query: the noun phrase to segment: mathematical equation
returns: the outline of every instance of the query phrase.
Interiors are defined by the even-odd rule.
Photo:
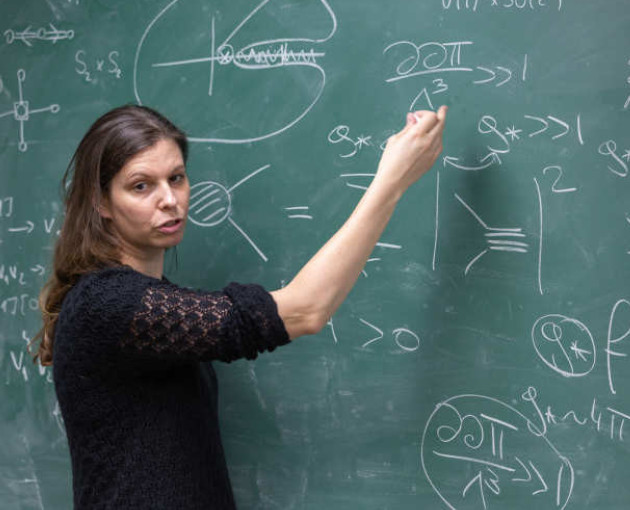
[[[89,59],[86,50],[78,50],[75,55],[75,72],[84,79],[87,83],[97,83],[96,75],[104,73],[107,75],[112,75],[117,79],[121,79],[123,75],[117,60],[120,55],[118,51],[114,50],[109,52],[106,58],[97,58]]]
[[[10,365],[14,371],[18,373],[24,383],[28,383],[33,377],[34,373],[48,384],[53,383],[53,375],[51,367],[45,367],[40,364],[35,365],[31,363],[31,359],[27,349],[31,341],[31,337],[26,330],[22,330],[20,339],[23,343],[22,348],[9,350]],[[5,370],[6,378],[6,385],[11,384],[10,372]]]
[[[588,327],[581,321],[558,314],[550,314],[539,318],[532,327],[531,338],[536,352],[545,365],[564,377],[584,377],[592,371],[596,363],[596,343]],[[614,395],[617,391],[614,382],[614,360],[628,357],[629,353],[621,351],[621,347],[630,334],[630,301],[621,298],[613,305],[609,318],[606,345],[604,352],[606,356],[606,367],[610,392]]]
[[[389,339],[403,352],[415,352],[421,347],[421,339],[416,333],[409,329],[404,327],[399,327],[392,330],[386,337],[384,331],[377,326],[359,317],[360,322],[372,330],[372,334],[376,333],[376,336],[371,337],[362,343],[361,348],[365,350],[373,350],[374,346],[368,348],[370,345],[385,339],[386,344]],[[335,343],[339,342],[335,329],[333,318],[326,323],[330,328],[333,339]]]
[[[372,135],[359,135],[355,138],[350,137],[350,128],[346,125],[338,125],[330,131],[327,138],[328,142],[334,145],[340,144],[346,147],[343,154],[339,154],[339,157],[344,158],[350,158],[359,154],[364,147],[378,147],[382,152],[384,149],[387,142],[387,137],[391,136],[395,132],[391,131],[387,132],[387,135],[385,139],[379,142],[374,140]]]
[[[572,464],[549,440],[545,430],[535,424],[516,408],[497,399],[481,395],[470,394],[455,396],[439,403],[427,421],[422,437],[421,448],[421,460],[423,471],[432,488],[450,509],[473,506],[484,509],[510,506],[510,498],[531,498],[531,505],[540,508],[564,509],[568,504],[574,489],[575,477]],[[448,477],[440,476],[444,473],[449,473]]]
[[[612,441],[624,442],[624,429],[626,421],[630,420],[630,415],[617,409],[607,406],[603,408],[599,405],[596,397],[592,399],[590,410],[580,412],[570,409],[564,409],[560,411],[550,405],[544,406],[540,401],[538,390],[531,385],[521,396],[522,400],[531,405],[531,410],[536,418],[535,427],[542,435],[546,435],[550,427],[566,425],[583,428],[589,426],[594,427],[597,433],[604,431]]]
[[[34,275],[43,276],[45,273],[45,267],[40,264],[34,265],[28,268],[20,268],[20,266],[16,264],[8,265],[0,264],[0,281],[4,282],[7,286],[12,283],[16,283],[22,286],[30,284],[27,280],[27,276]]]
[[[385,47],[382,54],[389,55],[395,65],[393,75],[385,79],[386,83],[394,83],[415,78],[421,78],[431,75],[444,75],[432,80],[431,85],[423,87],[412,100],[409,106],[410,111],[421,109],[425,104],[432,110],[436,109],[431,96],[442,94],[450,90],[446,77],[455,74],[471,74],[470,84],[474,85],[491,86],[498,88],[503,86],[512,80],[516,73],[520,74],[521,81],[525,82],[527,78],[528,57],[525,53],[520,69],[511,68],[496,65],[495,67],[466,65],[463,55],[465,49],[475,45],[472,41],[437,42],[433,41],[418,43],[407,40],[400,40]]]
[[[22,294],[6,297],[0,303],[0,311],[8,315],[13,316],[26,317],[28,312],[39,311],[38,298],[28,293],[22,293]]]
[[[559,12],[563,6],[563,0],[484,0],[441,0],[442,8],[446,10],[466,10],[476,12],[481,5],[491,8],[499,9],[522,10],[538,10],[556,6]]]
[[[523,115],[525,124],[517,126],[513,123],[507,123],[501,128],[493,115],[482,115],[477,124],[477,132],[492,139],[486,145],[487,153],[480,156],[477,161],[466,161],[459,156],[443,155],[443,166],[465,171],[478,171],[503,164],[500,156],[505,156],[511,152],[513,144],[521,140],[526,140],[544,134],[551,140],[556,140],[565,136],[573,130],[571,124],[567,121],[551,115],[531,115],[527,114]],[[585,142],[582,133],[581,116],[578,112],[573,128],[578,143],[583,146]]]

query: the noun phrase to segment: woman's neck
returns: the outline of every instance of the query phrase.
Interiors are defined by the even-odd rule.
[[[122,255],[121,260],[122,264],[128,265],[139,272],[157,279],[161,279],[163,274],[164,256],[164,250],[160,250],[160,252],[153,256],[143,256],[124,254]]]

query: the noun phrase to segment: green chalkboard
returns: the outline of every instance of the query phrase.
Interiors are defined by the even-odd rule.
[[[627,0],[390,0],[143,1],[112,0],[4,0],[0,5],[0,503],[2,509],[63,509],[71,507],[71,472],[65,435],[49,370],[35,367],[25,353],[26,342],[39,328],[36,298],[50,268],[52,244],[62,221],[59,181],[81,136],[98,116],[119,104],[139,102],[157,108],[186,130],[192,141],[188,173],[201,202],[206,190],[219,190],[222,200],[214,209],[192,206],[186,239],[167,263],[169,278],[184,285],[213,289],[232,281],[257,282],[271,289],[283,286],[349,215],[374,173],[386,138],[402,126],[405,111],[450,105],[443,158],[404,198],[350,295],[324,331],[248,363],[218,364],[222,433],[239,508],[276,509],[546,509],[627,508],[630,504],[630,289],[630,8]]]

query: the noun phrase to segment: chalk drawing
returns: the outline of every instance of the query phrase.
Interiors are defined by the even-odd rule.
[[[326,0],[310,0],[319,7],[318,14],[325,23],[318,22],[318,26],[327,26],[328,31],[318,38],[310,37],[248,39],[250,27],[265,10],[275,6],[273,0],[262,0],[233,27],[218,27],[217,15],[212,15],[204,26],[207,38],[202,48],[198,43],[202,38],[190,28],[197,19],[190,19],[192,10],[184,12],[182,5],[190,6],[191,2],[173,0],[147,26],[137,48],[134,64],[134,92],[138,103],[152,102],[165,85],[172,88],[172,103],[162,97],[160,107],[188,130],[190,142],[241,144],[260,141],[280,134],[294,126],[307,115],[319,100],[326,84],[326,73],[320,61],[326,56],[318,47],[333,37],[337,29],[337,21],[334,12]],[[166,57],[161,32],[178,39],[177,49],[183,39],[189,49],[169,51]],[[180,113],[178,103],[183,95],[196,98],[195,107],[184,113]],[[180,19],[184,24],[185,32],[178,37],[172,33],[171,20]],[[280,104],[267,104],[269,94],[282,90]],[[306,92],[295,87],[294,77],[310,81]],[[229,84],[220,81],[220,73],[229,74]],[[255,127],[246,118],[263,117]],[[216,111],[227,104],[228,108],[220,110],[227,118],[221,118]],[[202,3],[198,3],[200,16],[205,20]],[[236,47],[235,38],[245,40]],[[311,23],[310,18],[296,23]],[[198,116],[199,111],[213,114]],[[299,25],[306,32],[311,27]]]
[[[7,116],[13,115],[14,120],[19,123],[19,133],[18,148],[20,152],[26,152],[28,148],[28,144],[25,139],[25,123],[30,120],[31,115],[47,112],[55,114],[59,112],[61,106],[53,104],[43,108],[32,109],[29,101],[24,99],[23,83],[26,81],[26,73],[24,69],[17,70],[18,88],[18,94],[19,100],[13,104],[13,108],[7,112],[0,113],[0,118]]]
[[[218,183],[210,181],[206,181],[198,183],[192,186],[190,192],[190,201],[188,217],[191,222],[196,225],[202,227],[214,227],[226,221],[240,233],[262,259],[267,262],[268,258],[245,231],[237,224],[231,216],[232,209],[231,196],[232,192],[239,186],[270,167],[269,163],[257,169],[235,184],[228,188]]]

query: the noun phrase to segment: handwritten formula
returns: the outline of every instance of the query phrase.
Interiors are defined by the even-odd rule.
[[[539,509],[627,508],[630,490],[625,481],[630,471],[630,294],[630,138],[630,17],[625,0],[598,2],[551,0],[457,0],[333,2],[326,0],[258,0],[254,2],[171,0],[161,3],[59,0],[18,7],[16,2],[0,2],[0,140],[0,370],[4,392],[0,399],[0,425],[7,457],[0,479],[4,509],[71,507],[71,490],[49,480],[66,478],[70,469],[63,420],[55,397],[52,368],[33,364],[26,347],[40,327],[39,292],[51,273],[52,252],[65,220],[59,182],[83,133],[98,116],[113,107],[130,102],[156,108],[188,134],[190,196],[185,241],[166,255],[166,276],[174,282],[214,290],[232,281],[259,283],[270,290],[285,285],[341,226],[375,179],[389,140],[404,127],[407,112],[449,107],[442,150],[432,168],[399,199],[389,224],[369,255],[348,298],[319,334],[252,361],[215,365],[222,389],[222,435],[229,448],[237,506],[245,508],[337,508],[351,501],[356,508]]]

